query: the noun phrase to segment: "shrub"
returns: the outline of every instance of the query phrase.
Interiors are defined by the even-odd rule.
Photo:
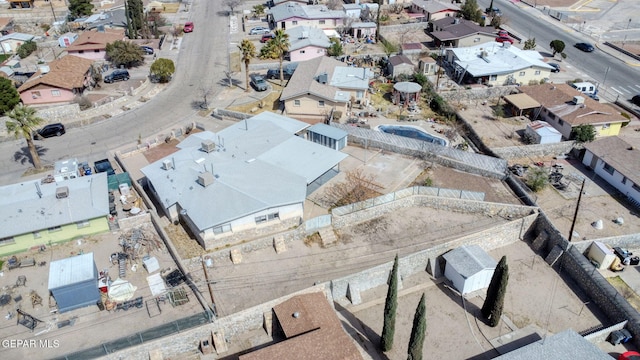
[[[25,59],[27,57],[37,49],[37,45],[34,41],[30,40],[24,43],[18,47],[16,52],[21,59]]]

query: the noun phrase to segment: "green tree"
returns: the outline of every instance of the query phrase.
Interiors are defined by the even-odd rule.
[[[7,120],[5,123],[7,131],[16,138],[24,137],[32,159],[33,164],[36,170],[42,170],[43,167],[34,142],[33,133],[38,126],[45,121],[37,116],[34,108],[19,104],[6,114],[11,120]]]
[[[523,50],[535,50],[536,46],[536,39],[534,38],[529,39],[525,40]]]
[[[557,40],[552,40],[550,43],[550,48],[551,48],[553,52],[552,56],[555,56],[557,52],[558,53],[562,53],[565,48],[565,44],[563,41],[559,40],[555,39]]]
[[[283,82],[283,61],[285,56],[288,52],[290,44],[289,39],[289,35],[282,29],[276,29],[274,33],[274,37],[267,42],[261,49],[259,57],[261,59],[279,59],[280,81],[281,86]]]
[[[384,2],[384,0],[377,0],[376,2],[378,6],[378,7],[376,15],[376,32],[375,36],[376,38],[376,42],[380,42],[380,25],[382,10],[382,5]]]
[[[264,5],[260,4],[253,6],[253,11],[257,17],[263,16],[265,8]]]
[[[144,58],[142,51],[138,45],[129,41],[117,40],[112,43],[108,43],[106,46],[106,54],[111,62],[118,67],[122,65],[128,68],[142,63]]]
[[[426,317],[425,294],[423,293],[415,313],[414,318],[413,325],[409,342],[408,353],[408,360],[423,360],[423,351],[426,329]]]
[[[381,42],[384,51],[387,56],[387,57],[394,53],[398,52],[399,46],[396,44],[389,41],[385,39],[384,38]]]
[[[155,61],[151,64],[150,71],[151,75],[158,78],[159,82],[164,83],[168,82],[171,78],[171,77],[175,72],[175,66],[173,61],[169,59],[164,58],[160,58]]]
[[[590,142],[594,140],[596,136],[596,132],[594,126],[589,124],[582,124],[572,129],[572,137],[575,141],[579,143],[583,143]]]
[[[145,24],[144,17],[144,8],[142,0],[126,0],[126,12],[128,23],[128,37],[131,39],[137,39],[143,32]]]
[[[503,256],[497,266],[492,277],[487,291],[487,295],[482,307],[481,312],[484,317],[489,320],[489,325],[493,327],[497,326],[503,311],[504,299],[509,276],[508,271],[508,266],[506,256]]]
[[[249,66],[251,61],[256,55],[256,50],[255,46],[251,41],[247,39],[243,39],[241,43],[238,47],[241,53],[241,59],[245,66],[245,72],[246,92],[250,92],[249,79]]]
[[[0,115],[3,115],[8,112],[12,110],[20,101],[20,96],[12,82],[8,79],[0,76]]]
[[[529,187],[532,191],[537,192],[543,189],[547,186],[548,182],[548,174],[546,170],[542,167],[537,167],[533,166],[535,167],[531,167],[527,170],[525,182]]]
[[[392,349],[394,340],[395,327],[397,307],[398,277],[398,255],[396,255],[392,269],[389,277],[388,284],[389,285],[385,303],[384,314],[384,321],[381,339],[381,347],[384,352],[388,351]]]
[[[462,5],[461,9],[461,13],[464,18],[475,22],[479,22],[482,18],[482,12],[479,7],[476,0],[466,0],[466,2]]]
[[[327,51],[328,55],[331,56],[340,56],[344,54],[344,51],[341,43],[339,38],[332,37],[330,40],[331,45],[330,46]]]
[[[17,48],[16,52],[21,59],[25,59],[27,57],[36,50],[37,50],[37,44],[32,40],[28,40],[22,44]]]
[[[491,20],[490,25],[491,26],[496,29],[500,27],[502,23],[502,17],[500,16],[493,16]]]
[[[68,6],[69,14],[68,19],[72,21],[78,18],[92,14],[94,6],[91,0],[68,0]]]

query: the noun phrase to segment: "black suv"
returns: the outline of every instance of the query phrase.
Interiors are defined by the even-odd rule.
[[[638,106],[640,106],[640,94],[633,96],[631,100],[632,103]]]
[[[267,73],[267,78],[270,79],[280,79],[280,70],[278,69],[269,69]],[[295,70],[295,69],[290,67],[286,67],[282,69],[283,75],[283,79],[285,80],[289,80],[293,74]]]
[[[45,126],[41,129],[40,129],[34,134],[34,138],[46,138],[56,136],[60,136],[66,133],[65,128],[63,124],[59,123],[53,123],[55,124],[50,124]]]
[[[128,71],[123,69],[116,69],[111,73],[105,76],[104,78],[104,82],[107,83],[112,83],[118,81],[125,81],[129,80],[130,76]]]

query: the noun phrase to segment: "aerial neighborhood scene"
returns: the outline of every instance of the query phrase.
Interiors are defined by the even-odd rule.
[[[363,359],[640,360],[640,2],[633,0],[129,0],[0,0],[0,359],[279,359]]]

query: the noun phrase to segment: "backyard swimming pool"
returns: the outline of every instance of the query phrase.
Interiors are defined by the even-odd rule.
[[[419,128],[411,126],[385,125],[379,125],[376,129],[382,132],[396,135],[420,140],[443,146],[447,146],[447,141],[444,139],[427,133]]]

